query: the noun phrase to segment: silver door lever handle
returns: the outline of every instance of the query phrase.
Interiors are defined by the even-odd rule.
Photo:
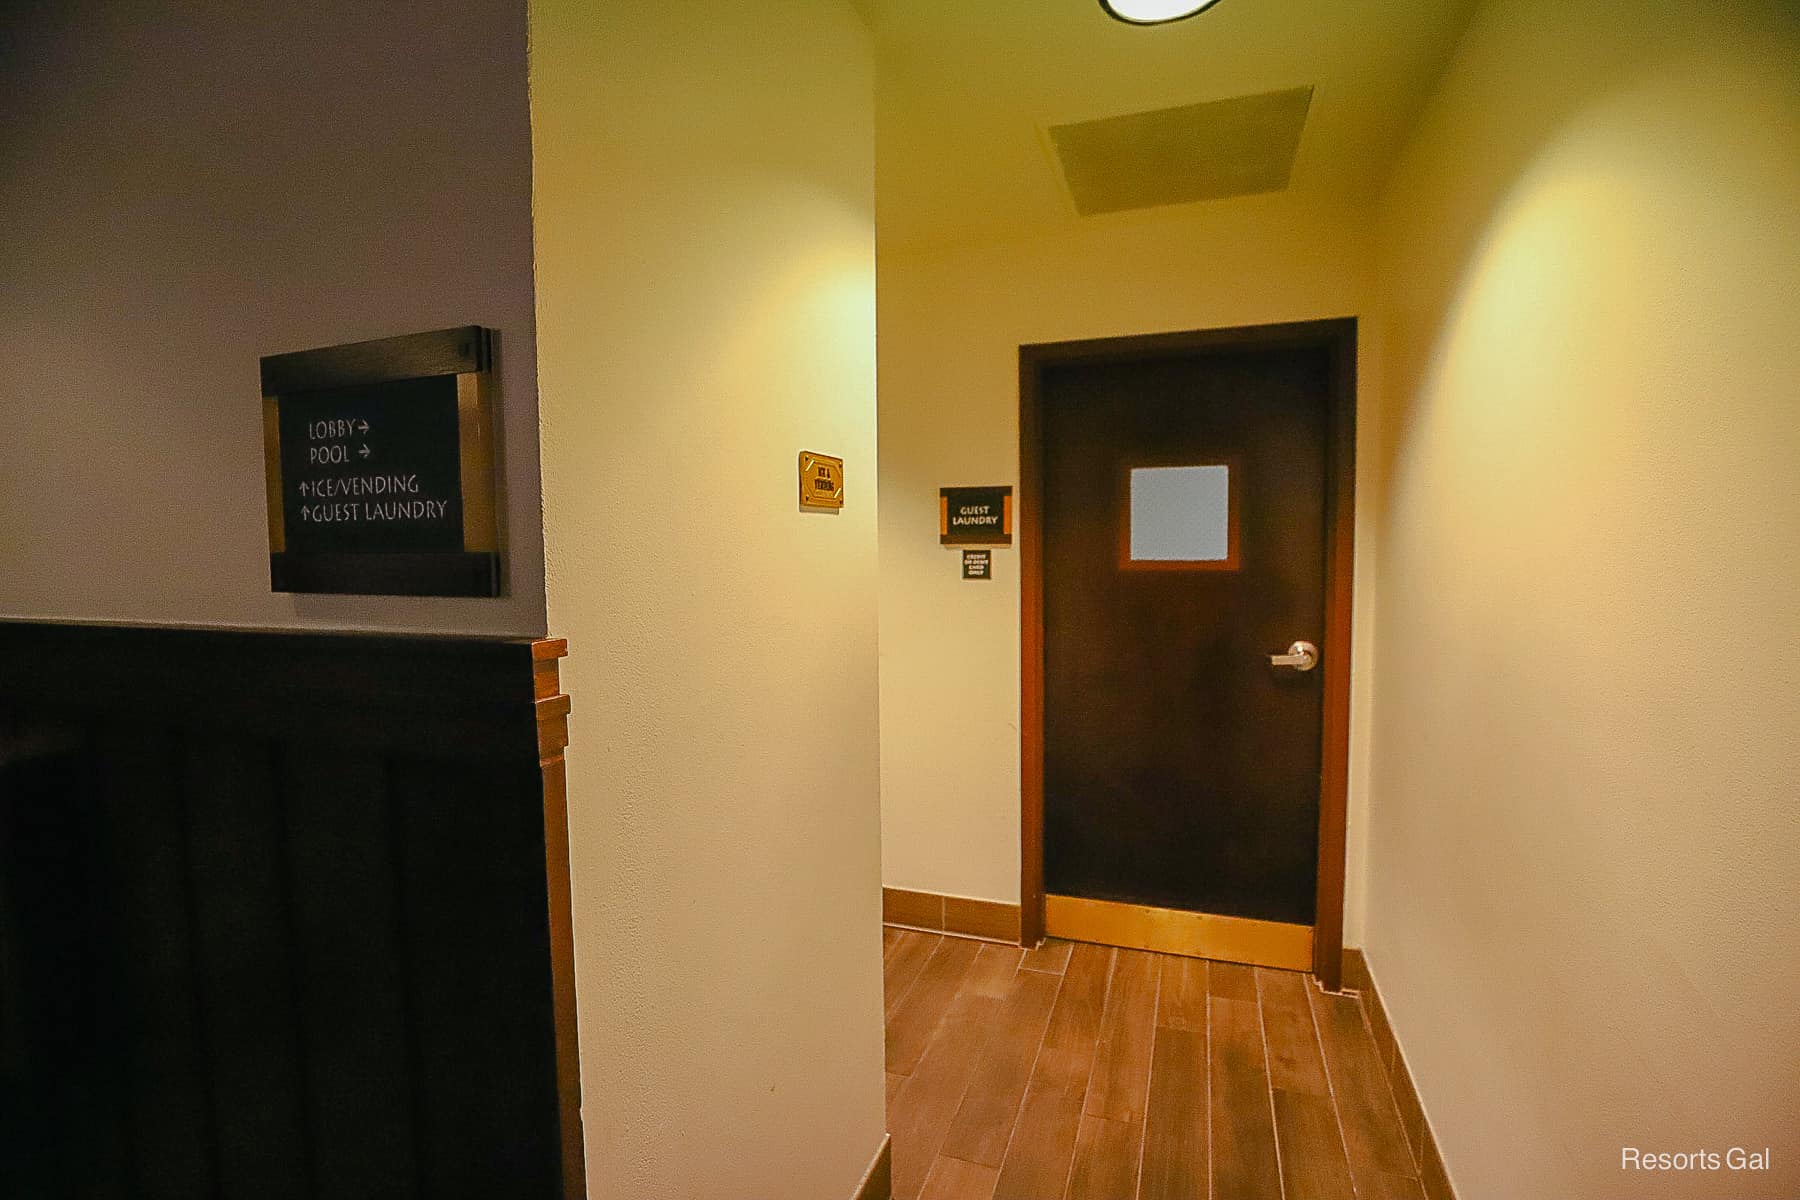
[[[1289,668],[1302,672],[1313,670],[1318,662],[1318,651],[1314,644],[1301,640],[1296,640],[1291,644],[1286,653],[1269,655],[1271,667]]]

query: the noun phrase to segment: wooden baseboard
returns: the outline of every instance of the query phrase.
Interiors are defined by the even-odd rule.
[[[883,887],[883,920],[885,924],[1018,945],[1020,938],[1020,905],[897,888]]]
[[[1456,1200],[1434,1135],[1422,1108],[1414,1081],[1395,1037],[1382,999],[1369,970],[1365,954],[1360,948],[1349,947],[1342,951],[1344,987],[1358,992],[1384,1067],[1423,1186],[1427,1200]]]
[[[884,1135],[880,1148],[851,1200],[892,1200],[891,1165],[892,1140],[890,1135]]]

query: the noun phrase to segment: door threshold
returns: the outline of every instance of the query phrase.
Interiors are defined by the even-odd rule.
[[[1313,926],[1049,894],[1045,895],[1045,934],[1057,938],[1305,972],[1313,966]]]

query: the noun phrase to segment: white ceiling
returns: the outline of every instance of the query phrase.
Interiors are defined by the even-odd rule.
[[[1195,18],[1160,27],[1132,27],[1106,17],[1096,0],[852,0],[874,31],[877,61],[877,193],[879,234],[889,249],[1022,234],[1113,217],[1077,217],[1041,132],[1046,126],[1309,85],[1316,89],[1289,188],[1357,203],[1372,199],[1473,9],[1475,0],[1226,0]]]

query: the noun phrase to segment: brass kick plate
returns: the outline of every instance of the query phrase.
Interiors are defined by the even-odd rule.
[[[1045,898],[1045,930],[1050,936],[1165,953],[1230,961],[1303,972],[1312,968],[1313,926],[1301,925],[1049,894]]]

